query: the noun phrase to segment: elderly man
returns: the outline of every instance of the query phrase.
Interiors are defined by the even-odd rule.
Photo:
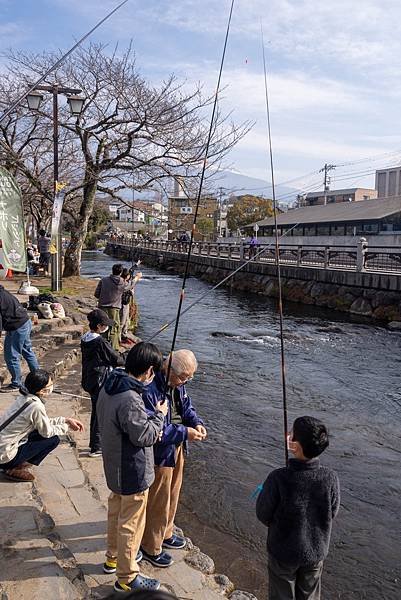
[[[184,453],[188,441],[200,441],[206,438],[207,433],[202,421],[198,416],[186,391],[185,386],[192,378],[197,369],[197,360],[191,350],[184,350],[173,351],[169,380],[166,386],[169,359],[165,359],[162,370],[156,374],[152,384],[146,387],[143,393],[143,400],[148,412],[153,413],[159,401],[164,399],[167,387],[166,400],[168,404],[168,412],[165,418],[161,440],[154,446],[155,468],[155,480],[149,491],[146,524],[141,546],[144,559],[157,567],[169,567],[173,562],[172,558],[163,548],[179,549],[185,547],[186,541],[173,533],[174,520],[177,508],[183,475]]]

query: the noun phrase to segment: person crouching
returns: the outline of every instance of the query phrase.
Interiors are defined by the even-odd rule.
[[[60,440],[58,436],[67,434],[69,429],[76,431],[83,431],[83,426],[81,422],[73,418],[58,417],[54,418],[48,418],[45,406],[45,400],[53,391],[53,382],[50,374],[42,368],[28,374],[18,396],[8,410],[0,416],[0,468],[4,471],[6,476],[12,480],[26,482],[33,481],[36,477],[28,470],[34,465],[38,466],[50,452],[58,446]]]
[[[139,342],[128,352],[124,370],[117,367],[108,377],[100,392],[97,404],[97,414],[102,443],[102,452],[105,475],[108,487],[111,491],[108,502],[107,551],[103,570],[107,573],[117,572],[117,580],[114,586],[116,592],[126,592],[139,589],[158,590],[161,582],[140,575],[138,564],[142,557],[139,548],[145,525],[148,490],[154,479],[154,464],[152,447],[158,439],[162,431],[164,418],[167,413],[167,403],[162,404],[158,403],[151,415],[147,414],[142,398],[145,387],[152,382],[154,375],[162,366],[162,355],[153,343]]]

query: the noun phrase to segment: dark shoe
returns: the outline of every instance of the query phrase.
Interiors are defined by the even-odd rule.
[[[151,555],[145,552],[142,547],[143,559],[152,564],[153,566],[161,568],[165,568],[169,567],[173,564],[174,560],[169,554],[165,552],[161,552],[160,554],[155,555]]]
[[[2,386],[0,389],[1,394],[2,393],[13,392],[20,390],[19,386],[16,386],[10,383],[6,386]]]
[[[114,585],[114,590],[117,592],[128,592],[136,590],[144,590],[155,591],[159,590],[160,586],[160,582],[158,580],[149,578],[138,574],[132,582],[126,583],[121,583],[117,581]]]
[[[116,572],[117,566],[117,561],[112,559],[106,559],[105,563],[103,565],[103,569],[104,573],[111,574]],[[143,557],[141,550],[138,550],[138,552],[136,556],[136,562],[139,563],[142,561]]]
[[[6,477],[15,481],[22,482],[31,482],[35,480],[35,476],[26,469],[22,469],[19,467],[14,467],[16,468],[6,470],[4,473]]]
[[[175,535],[173,535],[173,536],[169,538],[164,540],[162,546],[163,548],[176,549],[180,549],[185,548],[185,547],[187,543],[185,539],[185,538]]]

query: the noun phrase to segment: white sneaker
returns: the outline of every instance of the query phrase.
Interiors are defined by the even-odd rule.
[[[87,455],[92,458],[93,458],[97,457],[102,456],[102,450],[100,449],[93,452],[91,452]]]

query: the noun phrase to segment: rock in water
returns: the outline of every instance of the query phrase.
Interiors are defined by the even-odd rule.
[[[401,321],[390,321],[392,322],[388,323],[388,328],[393,331],[401,331]]]

